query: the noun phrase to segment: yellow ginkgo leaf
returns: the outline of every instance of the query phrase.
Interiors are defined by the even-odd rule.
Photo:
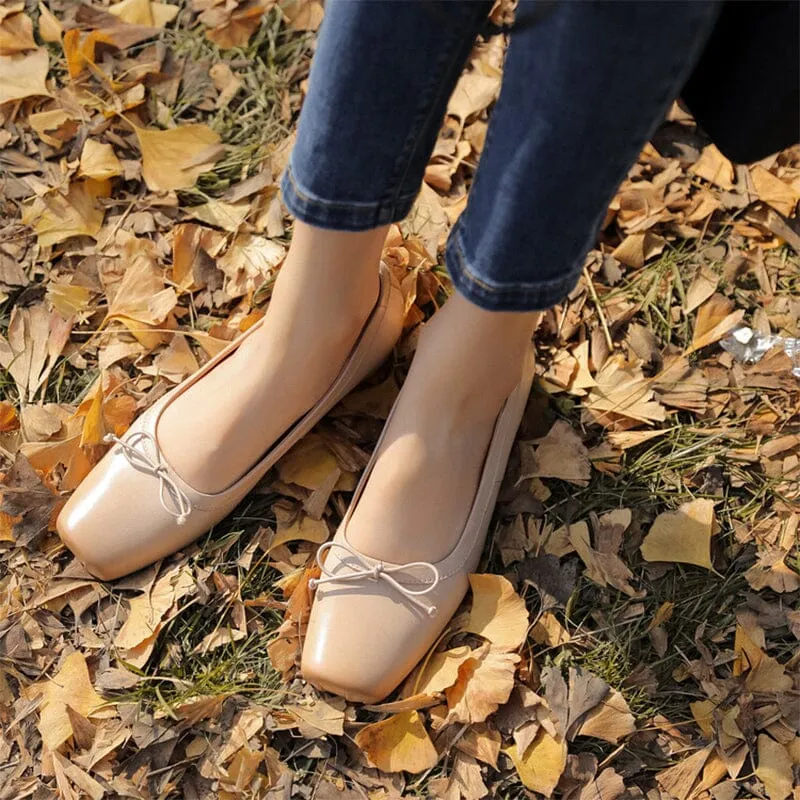
[[[742,321],[745,313],[744,309],[735,310],[734,303],[722,295],[715,293],[698,309],[691,347],[686,352],[690,353],[714,343],[721,339]]]
[[[32,203],[23,209],[22,219],[24,223],[32,226],[36,232],[40,246],[56,244],[74,236],[84,235],[94,237],[99,233],[103,223],[104,211],[97,201],[98,197],[108,197],[109,189],[108,182],[89,179],[72,183],[66,195],[54,190],[41,197],[35,198]]]
[[[310,434],[288,452],[277,464],[279,478],[284,482],[298,485],[311,490],[315,490],[326,484],[331,479],[331,473],[339,471],[338,463],[334,455],[319,435]]]
[[[435,653],[416,670],[411,674],[400,695],[404,697],[417,694],[433,694],[437,692],[441,692],[454,685],[458,677],[459,666],[472,656],[472,650],[467,644],[452,649]]]
[[[519,655],[496,649],[488,645],[476,651],[459,666],[457,682],[445,691],[449,709],[446,722],[478,723],[483,722],[503,704],[507,702],[513,689],[516,666],[520,659]]]
[[[49,57],[46,49],[40,48],[30,53],[23,55],[0,56],[0,105],[9,101],[21,99],[32,96],[50,95],[45,83],[49,66]]]
[[[355,743],[367,756],[371,764],[385,772],[403,772],[418,773],[433,767],[438,759],[438,754],[417,711],[407,711],[362,728],[355,736]]]
[[[280,545],[288,542],[301,540],[321,544],[328,539],[330,532],[325,521],[314,519],[310,515],[296,518],[284,527],[279,521],[277,532],[268,545],[267,553]]]
[[[176,17],[180,9],[177,5],[155,2],[148,0],[123,0],[110,6],[107,10],[126,23],[154,27],[162,27]]]
[[[514,590],[510,582],[504,576],[488,574],[471,574],[469,577],[473,598],[472,606],[465,630],[479,635],[487,639],[499,648],[514,649],[518,647],[524,642],[529,622],[528,611],[523,600]]]
[[[40,1],[38,5],[40,14],[38,23],[40,39],[46,42],[59,42],[64,29],[61,24],[44,3]]]
[[[643,558],[648,561],[659,561],[691,564],[711,569],[710,544],[714,519],[714,502],[709,499],[697,499],[680,506],[677,511],[665,512],[657,517],[640,547]]]
[[[600,739],[616,745],[621,738],[635,732],[635,719],[623,695],[617,689],[611,689],[607,697],[586,714],[577,732],[578,736],[588,736]]]
[[[533,742],[529,745],[523,754],[519,753],[515,743],[504,750],[511,759],[524,785],[529,789],[548,797],[552,795],[565,768],[567,759],[567,745],[564,740],[552,736],[542,727]]]
[[[89,178],[104,179],[121,175],[123,171],[122,166],[111,145],[99,142],[93,139],[87,139],[82,150],[78,174]]]
[[[149,189],[156,191],[166,191],[189,188],[194,185],[199,175],[208,170],[219,157],[220,152],[211,148],[220,142],[218,134],[202,123],[193,123],[166,130],[135,128],[142,155],[142,175]],[[203,160],[197,164],[198,157]]]
[[[67,710],[67,705],[84,717],[105,718],[116,716],[116,711],[93,689],[84,655],[80,652],[74,652],[67,656],[58,674],[34,691],[41,691],[43,699],[40,709],[40,720],[39,727],[45,747],[49,750],[55,750],[65,743],[73,734],[73,728]]]

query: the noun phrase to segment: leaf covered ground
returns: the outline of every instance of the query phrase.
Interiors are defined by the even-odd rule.
[[[455,92],[413,213],[391,232],[384,257],[404,286],[408,323],[393,360],[318,426],[227,520],[187,549],[147,570],[109,584],[95,581],[59,542],[53,523],[63,502],[105,451],[104,434],[122,434],[135,416],[262,315],[292,232],[276,193],[303,95],[322,6],[316,2],[194,0],[176,5],[142,0],[86,4],[26,0],[0,4],[0,492],[0,798],[395,798],[559,797],[568,800],[800,798],[800,546],[800,380],[780,343],[749,363],[720,345],[744,323],[758,336],[800,336],[800,147],[747,167],[731,165],[676,105],[619,189],[577,288],[542,320],[537,333],[538,377],[507,475],[479,575],[471,575],[471,593],[434,650],[387,703],[366,708],[315,692],[296,674],[316,547],[331,536],[408,367],[419,330],[450,291],[440,254],[449,228],[465,205],[501,76],[504,38],[480,40]]]

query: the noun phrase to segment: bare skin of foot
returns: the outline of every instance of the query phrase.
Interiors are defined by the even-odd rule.
[[[374,469],[348,526],[348,541],[366,555],[392,562],[439,561],[450,552],[458,540],[470,510],[496,420],[504,402],[520,379],[524,360],[536,322],[536,313],[488,312],[455,294],[427,325],[420,338],[417,352],[381,445]]]
[[[219,492],[236,481],[308,410],[321,398],[341,369],[377,299],[379,289],[378,266],[387,227],[359,233],[320,230],[297,221],[290,250],[280,272],[262,325],[238,350],[166,408],[158,424],[158,440],[165,458],[185,481],[201,492]]]

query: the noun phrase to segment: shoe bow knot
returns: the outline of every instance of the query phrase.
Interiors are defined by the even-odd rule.
[[[356,550],[349,545],[341,542],[331,541],[321,545],[317,551],[316,560],[323,577],[309,580],[309,588],[313,589],[322,584],[337,582],[358,582],[364,579],[383,580],[413,603],[424,610],[430,616],[436,616],[437,607],[426,603],[419,597],[434,590],[439,583],[440,577],[436,566],[428,562],[420,561],[397,565],[387,565],[380,561],[372,565]],[[336,548],[348,553],[362,568],[354,568],[349,572],[335,574],[326,568],[322,558],[325,553]],[[421,589],[411,589],[394,578],[393,574],[415,567],[423,568],[431,572],[432,582]]]
[[[167,467],[162,463],[160,449],[155,439],[151,434],[144,431],[138,431],[131,434],[126,441],[112,434],[105,434],[104,442],[116,444],[121,448],[117,453],[124,454],[128,461],[134,468],[158,478],[159,484],[160,501],[165,510],[176,518],[176,524],[180,526],[184,525],[191,510],[191,502],[171,476]],[[145,448],[146,443],[151,444],[154,454],[152,458]]]

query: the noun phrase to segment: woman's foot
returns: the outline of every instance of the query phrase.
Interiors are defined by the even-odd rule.
[[[228,487],[246,472],[328,389],[351,351],[376,300],[379,288],[378,265],[387,228],[360,233],[321,231],[297,222],[291,247],[279,276],[261,329],[253,333],[238,350],[166,408],[158,423],[158,440],[165,459],[182,479],[201,492],[216,493]]]
[[[536,314],[486,312],[455,294],[425,328],[411,368],[386,431],[371,475],[347,528],[348,542],[364,554],[390,562],[439,561],[451,551],[460,535],[470,511],[495,423],[505,400],[518,383],[535,324]]]

